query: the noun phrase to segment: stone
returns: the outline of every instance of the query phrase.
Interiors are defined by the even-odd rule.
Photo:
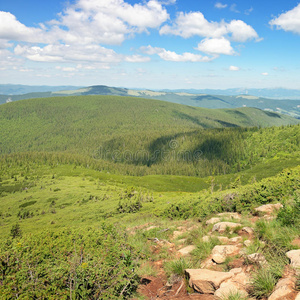
[[[255,207],[255,211],[269,214],[273,213],[276,210],[278,210],[284,206],[280,203],[275,203],[277,204],[268,204],[260,206],[256,208]]]
[[[244,227],[239,231],[239,235],[246,235],[253,236],[254,234],[254,229],[250,227]]]
[[[296,273],[299,274],[300,274],[300,249],[296,250],[292,250],[287,252],[286,255],[290,260],[291,261],[290,265],[294,268],[296,269]]]
[[[185,232],[182,231],[174,231],[173,234],[173,238],[176,239],[177,238]]]
[[[230,219],[241,220],[241,216],[237,213],[234,213],[227,212],[223,213],[220,213],[216,215],[223,218]]]
[[[229,242],[232,243],[238,243],[242,241],[242,239],[239,235],[238,237],[234,237],[229,239]]]
[[[196,246],[192,245],[188,245],[190,246],[187,246],[183,248],[178,251],[180,254],[184,256],[189,254],[190,253],[195,249],[196,249]]]
[[[288,296],[294,292],[295,285],[295,281],[293,279],[289,278],[282,278],[284,279],[280,279],[276,285],[274,292],[272,293],[268,299],[269,300],[281,300],[288,299]]]
[[[231,272],[236,275],[234,276],[228,280],[221,283],[220,288],[215,292],[215,296],[220,297],[220,298],[225,297],[231,294],[232,293],[237,293],[242,297],[247,297],[248,295],[247,290],[249,283],[249,277],[246,273],[242,272],[242,268],[237,268],[239,269],[234,269],[229,272]]]
[[[222,220],[219,218],[215,217],[213,218],[212,218],[206,221],[206,225],[210,225],[213,224],[220,222]]]
[[[251,240],[245,240],[243,244],[247,247],[249,247],[251,244],[252,243]]]
[[[224,233],[226,230],[226,228],[230,228],[228,229],[232,230],[237,227],[241,226],[241,224],[240,223],[226,222],[218,222],[220,223],[216,223],[213,227],[212,231],[215,232],[213,231],[218,231],[220,233]]]
[[[252,263],[258,264],[262,266],[266,266],[268,264],[263,254],[259,253],[254,253],[252,254],[247,256],[248,261]]]
[[[209,242],[211,238],[210,236],[203,236],[202,238],[203,242]]]
[[[228,237],[218,236],[217,238],[220,242],[225,243],[225,244],[229,242],[229,238]]]
[[[215,292],[220,286],[222,282],[234,276],[234,274],[229,272],[221,272],[204,269],[186,269],[185,271],[189,279],[189,285],[196,291],[202,294],[214,294]]]
[[[237,246],[231,245],[217,245],[219,246],[215,246],[212,251],[212,260],[218,264],[224,263],[226,259],[226,257],[232,255],[237,254],[239,253],[239,249]]]

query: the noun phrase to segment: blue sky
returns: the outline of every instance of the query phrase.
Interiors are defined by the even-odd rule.
[[[205,88],[223,89],[230,88],[275,88],[279,87],[300,89],[300,4],[296,1],[260,1],[238,0],[234,1],[166,0],[135,1],[131,0],[53,0],[49,1],[23,0],[0,1],[0,83],[39,85],[76,85],[84,86],[100,84],[133,88],[163,89],[188,88],[200,89]]]

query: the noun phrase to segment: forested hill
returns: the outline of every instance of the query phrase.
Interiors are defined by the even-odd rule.
[[[0,106],[0,154],[4,155],[23,152],[29,152],[37,158],[42,151],[43,155],[64,155],[64,162],[84,162],[84,165],[95,165],[97,169],[104,169],[132,175],[159,174],[175,174],[199,176],[206,176],[212,174],[223,174],[233,172],[250,167],[265,157],[273,157],[273,149],[292,152],[298,151],[299,141],[289,137],[298,137],[300,126],[259,129],[258,127],[278,126],[299,123],[299,121],[290,117],[253,108],[225,109],[209,109],[192,107],[155,100],[113,96],[72,96],[44,99],[32,99],[8,103]],[[77,156],[70,159],[70,155]]]
[[[149,140],[158,135],[165,135],[197,129],[248,126],[275,126],[300,123],[299,121],[287,116],[251,108],[227,109],[210,109],[190,107],[156,100],[150,100],[128,97],[106,96],[76,96],[72,97],[59,97],[46,99],[31,99],[0,105],[0,130],[1,153],[7,153],[32,150],[61,151],[69,150],[78,153],[89,149],[98,147],[102,142],[118,136],[130,135],[134,136],[141,134]]]

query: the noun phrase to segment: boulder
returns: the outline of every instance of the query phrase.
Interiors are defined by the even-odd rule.
[[[292,267],[296,269],[296,273],[299,274],[300,274],[300,249],[296,250],[292,250],[287,252],[286,254],[289,259],[290,259],[291,263],[290,263]]]
[[[202,294],[214,294],[215,292],[220,286],[222,282],[229,279],[234,276],[234,274],[229,272],[221,272],[204,269],[186,269],[185,271],[189,279],[189,285],[196,291]]]
[[[192,245],[188,245],[190,246],[187,246],[183,248],[178,251],[182,256],[188,255],[190,253],[195,249],[196,249],[196,246]]]
[[[173,234],[173,239],[176,239],[177,238],[185,232],[182,231],[174,231]]]
[[[215,218],[212,218],[206,221],[206,225],[214,224],[220,222],[221,220],[221,219],[217,217],[213,217]]]
[[[254,229],[250,227],[244,227],[239,231],[239,235],[243,235],[252,236],[254,235]]]
[[[238,237],[234,237],[229,239],[229,242],[232,243],[238,243],[242,241],[242,239],[239,235]]]
[[[262,266],[266,266],[268,264],[263,254],[259,253],[254,253],[250,255],[247,255],[247,257],[248,261],[252,263],[261,265]]]
[[[247,247],[249,247],[251,244],[252,243],[251,240],[245,240],[243,244]]]
[[[234,228],[238,227],[242,225],[240,223],[226,222],[218,222],[220,223],[216,223],[213,227],[212,231],[215,232],[213,231],[218,231],[219,233],[223,233],[227,230],[225,229],[228,228],[231,230],[236,229]]]
[[[218,236],[217,239],[222,243],[228,243],[229,242],[229,238],[228,237]]]
[[[239,253],[239,249],[237,246],[231,245],[217,245],[219,246],[215,246],[212,251],[212,260],[217,263],[220,264],[225,262],[227,256],[234,255]]]
[[[230,219],[241,220],[241,218],[240,214],[236,213],[224,212],[226,213],[220,213],[216,215],[223,218]]]
[[[295,282],[293,279],[289,278],[282,278],[284,279],[280,279],[276,285],[274,292],[272,293],[268,299],[269,300],[278,300],[289,299],[288,296],[294,294]]]
[[[275,203],[277,204],[268,204],[260,206],[256,208],[255,207],[255,211],[264,213],[269,214],[273,213],[276,210],[278,210],[284,206],[280,203]]]
[[[238,294],[242,297],[246,298],[248,295],[247,288],[248,290],[250,279],[249,274],[245,273],[242,268],[236,268],[229,271],[235,275],[231,278],[221,283],[220,288],[215,292],[215,296],[216,296],[222,299],[222,298],[227,297],[231,294]]]

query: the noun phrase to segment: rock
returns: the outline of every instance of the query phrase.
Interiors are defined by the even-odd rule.
[[[291,261],[290,265],[294,268],[296,269],[296,273],[299,274],[300,274],[300,249],[296,250],[292,250],[286,253],[286,255]]]
[[[230,239],[229,240],[230,243],[237,243],[243,240],[242,239],[239,235],[238,237],[234,237]]]
[[[225,243],[225,244],[229,242],[229,238],[220,236],[217,237],[217,238],[220,242]]]
[[[176,239],[177,238],[185,232],[182,231],[174,231],[173,234],[173,239]]]
[[[203,242],[209,242],[211,238],[210,236],[203,236],[202,238]]]
[[[239,232],[238,234],[240,235],[244,235],[253,236],[254,234],[254,229],[250,227],[243,227]]]
[[[196,246],[192,245],[188,245],[190,246],[187,246],[183,248],[178,251],[180,254],[184,256],[189,254],[190,253],[195,249],[196,249]]]
[[[212,231],[215,232],[213,231],[218,231],[220,233],[224,233],[226,230],[226,228],[230,228],[228,229],[232,230],[237,227],[241,226],[241,224],[240,223],[226,222],[218,222],[220,223],[216,223],[213,227]]]
[[[225,246],[220,245],[219,246],[215,246],[212,251],[212,260],[217,263],[220,264],[224,262],[225,262],[227,256],[237,254],[239,253],[239,249],[237,246],[231,245],[223,245]]]
[[[268,299],[269,300],[279,300],[288,299],[287,297],[294,292],[295,285],[295,281],[293,279],[289,278],[282,278],[284,279],[280,279],[276,285],[274,292],[272,293]]]
[[[156,226],[151,226],[147,228],[144,230],[149,231],[153,229],[158,227]]]
[[[216,214],[220,217],[227,218],[225,219],[230,219],[241,220],[241,216],[237,213],[233,213],[225,212],[226,213],[222,213]]]
[[[248,296],[248,294],[245,290],[241,289],[239,289],[236,285],[229,283],[224,283],[224,285],[217,290],[214,295],[217,297],[221,298],[221,299],[225,297],[225,298],[230,296],[228,295],[236,294],[240,295],[241,299],[243,296],[244,298]]]
[[[270,214],[276,210],[278,210],[284,206],[280,203],[276,203],[278,204],[269,204],[263,205],[259,207],[255,208],[255,211],[265,213]]]
[[[222,220],[219,218],[215,217],[213,218],[212,218],[207,221],[206,220],[206,225],[214,224],[219,222]]]
[[[249,247],[251,244],[252,243],[251,240],[245,240],[243,244],[247,247]]]
[[[228,272],[223,272],[213,271],[205,269],[186,269],[185,271],[189,278],[189,285],[196,291],[203,294],[214,294],[215,291],[219,288],[221,283],[226,280],[231,278],[235,274]]]
[[[247,256],[248,261],[252,263],[259,264],[262,266],[264,266],[268,264],[263,254],[259,253],[255,253]]]
[[[299,292],[296,297],[295,300],[300,300],[300,292]]]
[[[242,297],[247,297],[248,295],[247,291],[245,290],[248,288],[249,282],[249,277],[246,273],[242,272],[242,268],[237,268],[239,269],[234,269],[230,271],[234,274],[234,276],[228,280],[221,283],[220,288],[215,292],[215,296],[220,297],[220,298],[228,296],[228,295],[233,293],[237,293]]]

